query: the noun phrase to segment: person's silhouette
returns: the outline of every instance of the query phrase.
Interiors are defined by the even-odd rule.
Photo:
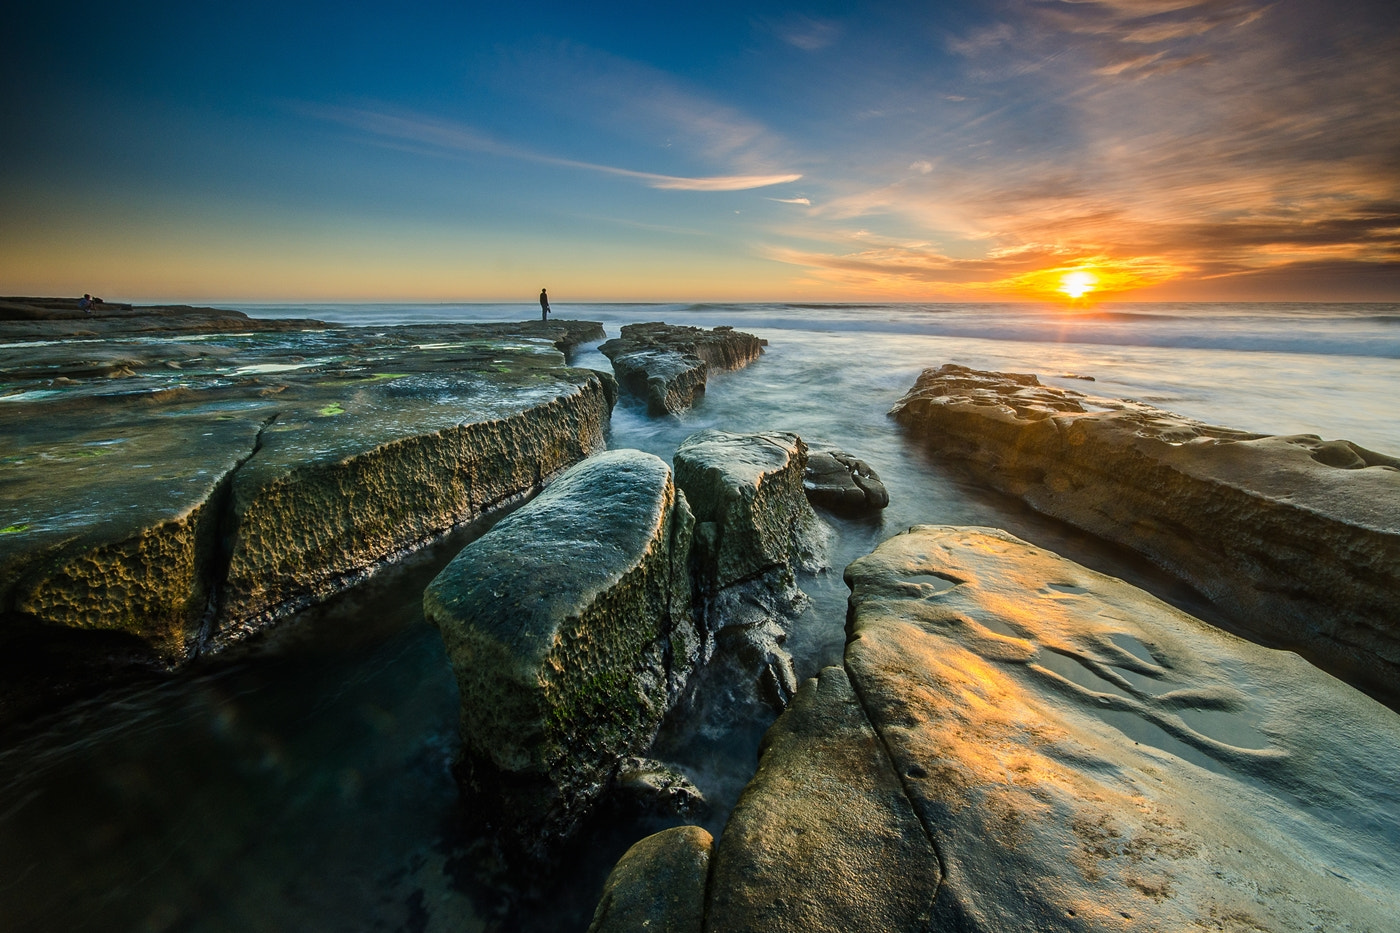
[[[545,288],[542,287],[539,298],[542,316],[542,321],[547,321],[550,309],[547,293]]]

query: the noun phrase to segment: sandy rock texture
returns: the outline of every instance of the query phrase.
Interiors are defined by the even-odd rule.
[[[1196,587],[1246,627],[1273,643],[1297,650],[1324,668],[1394,706],[1400,699],[1400,480],[1400,460],[1341,441],[1324,441],[1315,436],[1263,436],[1204,424],[1136,403],[1099,399],[1043,385],[1033,375],[979,372],[948,364],[925,372],[890,414],[941,454],[965,463],[990,485],[1020,497],[1037,509],[1139,551]]]
[[[495,827],[509,850],[543,860],[556,840],[567,838],[616,774],[624,758],[644,752],[697,661],[699,637],[692,618],[688,561],[693,519],[664,462],[650,454],[621,450],[601,453],[568,470],[544,492],[467,547],[435,579],[424,594],[425,614],[440,630],[459,684],[465,777],[474,807],[497,816]]]
[[[278,615],[344,587],[382,563],[543,484],[548,477],[600,448],[615,392],[610,375],[567,367],[559,347],[602,337],[601,325],[576,322],[513,325],[257,330],[191,335],[136,332],[35,342],[13,340],[0,321],[0,407],[6,425],[0,453],[0,640],[62,632],[98,633],[122,649],[172,662],[241,637]]]
[[[609,876],[587,933],[687,933],[700,930],[704,915],[704,901],[713,839],[709,833],[700,827],[682,826],[666,830],[644,839],[630,849]]]
[[[889,540],[846,570],[852,594],[844,665],[807,684],[768,735],[757,774],[713,850],[705,920],[695,931],[955,930],[960,931],[1389,930],[1400,910],[1394,867],[1400,863],[1400,716],[1287,652],[1267,649],[1219,631],[1128,586],[993,529],[920,526]]]
[[[611,360],[619,383],[626,391],[646,400],[649,413],[656,416],[679,412],[691,408],[697,395],[704,392],[709,370],[737,370],[756,360],[762,352],[763,341],[753,335],[723,327],[706,330],[702,328],[653,322],[624,325],[620,336],[602,344],[599,349]]]

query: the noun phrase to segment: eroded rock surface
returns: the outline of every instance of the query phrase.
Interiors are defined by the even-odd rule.
[[[1195,586],[1252,631],[1302,653],[1326,669],[1393,705],[1400,703],[1400,498],[1400,461],[1342,441],[1325,442],[1315,436],[1264,436],[1207,425],[1136,403],[1099,399],[1043,385],[1032,375],[979,372],[951,365],[925,371],[891,414],[941,453],[970,465],[989,484],[1020,497],[1035,508],[1141,552]]]
[[[663,415],[682,411],[692,407],[696,396],[704,392],[709,369],[728,370],[742,368],[759,357],[764,342],[755,336],[726,327],[718,327],[713,330],[654,322],[624,325],[620,336],[602,344],[599,349],[611,360],[620,385],[629,392],[646,400],[650,415]]]
[[[888,506],[889,500],[888,492],[875,471],[869,464],[841,450],[833,449],[809,450],[804,479],[804,487],[808,500],[814,505],[845,515],[859,515],[875,512]]]
[[[326,329],[160,337],[141,334],[0,347],[0,411],[7,425],[0,443],[0,607],[6,640],[16,634],[62,630],[115,633],[127,648],[171,662],[244,635],[272,617],[344,587],[378,565],[541,485],[550,475],[600,448],[614,395],[611,376],[567,367],[557,347],[603,336],[600,325],[585,323]]]
[[[430,585],[424,596],[425,615],[440,629],[459,685],[467,783],[476,807],[493,816],[495,827],[509,848],[543,860],[551,844],[570,835],[628,757],[643,752],[698,659],[699,637],[691,617],[688,563],[692,519],[665,463],[651,454],[624,450],[601,453],[570,469],[541,494],[464,549]]]
[[[852,591],[845,662],[806,685],[766,738],[758,772],[714,848],[705,933],[750,931],[947,930],[965,931],[1389,930],[1400,913],[1400,780],[1400,716],[1287,652],[1267,649],[1220,631],[1133,588],[993,529],[921,526],[889,540],[846,570]]]

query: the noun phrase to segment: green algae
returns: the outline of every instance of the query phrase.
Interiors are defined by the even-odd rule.
[[[321,408],[317,412],[318,415],[324,417],[330,417],[346,413],[345,410],[339,402],[333,402]]]
[[[28,523],[16,523],[0,528],[0,534],[8,535],[21,534],[28,530],[32,526]]]

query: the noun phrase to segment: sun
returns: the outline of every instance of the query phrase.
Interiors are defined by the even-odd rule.
[[[1096,288],[1098,280],[1095,276],[1085,270],[1074,270],[1065,273],[1061,276],[1059,290],[1073,299],[1079,299]]]

